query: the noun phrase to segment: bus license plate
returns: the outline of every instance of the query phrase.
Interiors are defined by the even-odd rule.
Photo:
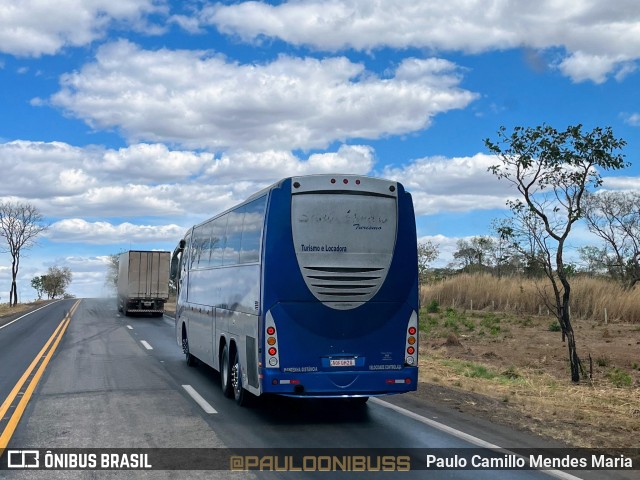
[[[339,359],[330,359],[330,366],[333,367],[340,367],[355,366],[356,363],[354,358],[343,358]]]

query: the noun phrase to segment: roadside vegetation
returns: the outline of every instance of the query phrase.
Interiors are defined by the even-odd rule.
[[[12,306],[7,303],[0,303],[0,320],[6,316],[17,314],[46,303],[46,301],[34,301],[36,302],[24,303],[20,303],[14,306]]]
[[[469,310],[496,311],[514,314],[535,315],[551,315],[547,307],[551,293],[544,279],[530,278],[519,275],[500,277],[487,273],[471,274],[462,273],[434,282],[423,285],[421,289],[421,305],[428,307],[435,302],[436,306],[450,307],[461,310]],[[640,293],[635,289],[628,289],[619,283],[610,279],[585,275],[575,275],[572,281],[572,300],[570,306],[571,316],[577,319],[586,319],[610,323],[640,323]]]
[[[557,333],[559,327],[554,315],[538,314],[535,282],[527,279],[500,279],[486,275],[462,275],[422,288],[420,359],[422,390],[440,392],[437,400],[463,411],[559,440],[576,447],[633,448],[640,433],[640,300],[627,298],[629,292],[611,282],[587,278],[583,292],[576,281],[576,300],[584,297],[585,303],[576,304],[586,313],[593,305],[588,292],[609,292],[612,303],[623,302],[626,306],[605,323],[601,315],[597,318],[586,315],[574,318],[574,327],[588,372],[588,379],[578,384],[569,380],[570,365],[566,356],[566,347]],[[473,300],[474,310],[469,309]]]

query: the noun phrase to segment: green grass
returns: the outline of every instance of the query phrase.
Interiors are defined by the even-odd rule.
[[[607,374],[607,376],[612,383],[617,387],[621,388],[622,387],[626,387],[631,386],[632,382],[632,378],[629,374],[618,368],[612,368]]]
[[[492,314],[487,314],[480,322],[480,326],[488,330],[490,334],[495,336],[501,332],[501,328],[500,323],[501,323],[501,319]]]
[[[454,359],[445,359],[440,362],[445,366],[451,369],[458,375],[470,378],[476,378],[496,381],[502,384],[511,384],[520,383],[524,380],[514,367],[510,367],[503,372],[499,373],[484,365],[479,363]]]

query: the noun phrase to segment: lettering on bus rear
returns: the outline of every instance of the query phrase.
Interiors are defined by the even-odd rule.
[[[348,249],[347,250],[347,246],[341,245],[317,245],[301,244],[300,249],[303,252],[327,252],[346,253]]]

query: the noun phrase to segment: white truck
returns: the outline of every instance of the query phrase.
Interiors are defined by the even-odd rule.
[[[119,258],[119,267],[117,287],[118,310],[127,315],[131,313],[150,313],[154,316],[162,316],[164,312],[164,305],[169,295],[169,283],[170,251],[144,251],[132,250],[121,254]]]

